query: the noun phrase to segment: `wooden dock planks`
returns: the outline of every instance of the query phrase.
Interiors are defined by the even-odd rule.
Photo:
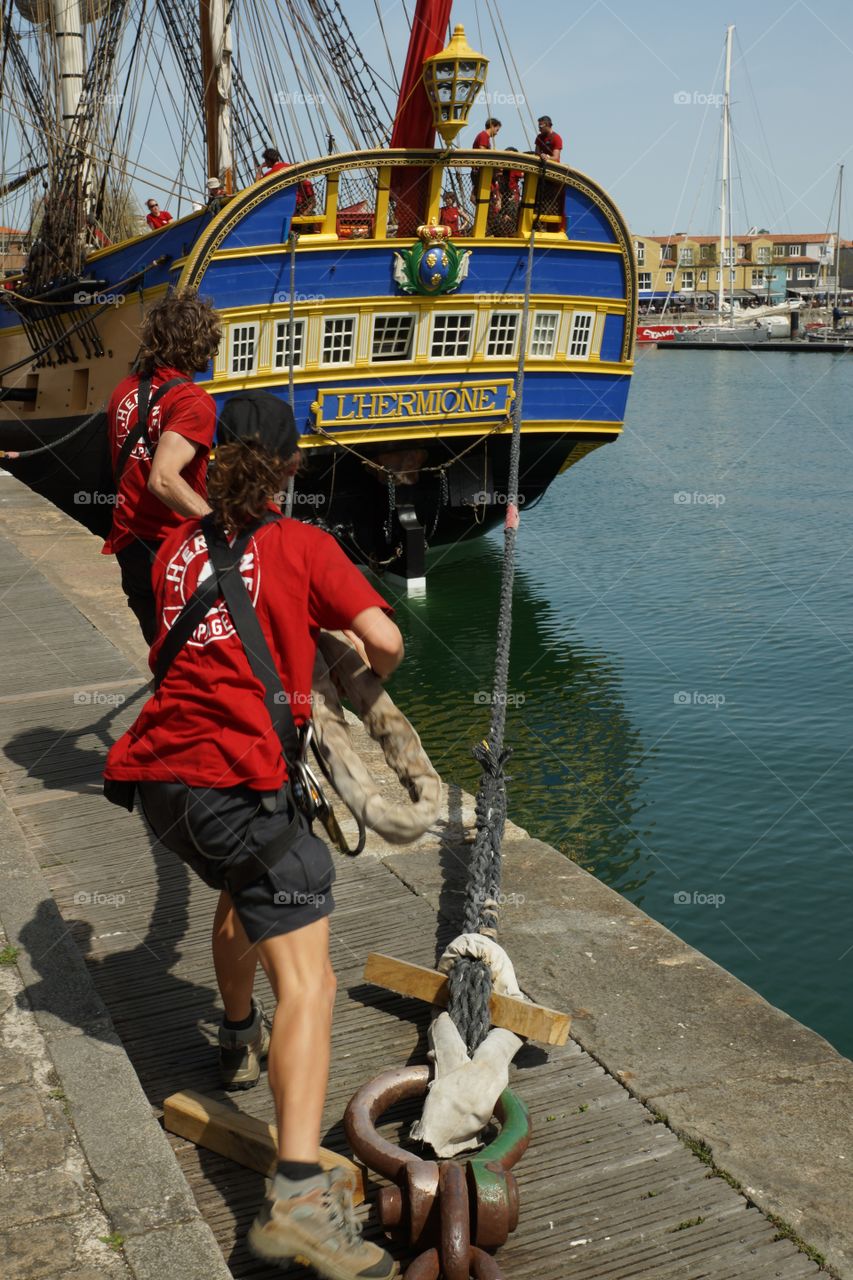
[[[0,630],[15,652],[0,670],[3,727],[0,778],[153,1106],[179,1091],[194,1090],[225,1103],[217,1091],[215,1040],[219,1014],[208,942],[214,895],[166,851],[152,846],[139,818],[111,807],[100,797],[100,768],[106,745],[135,715],[144,684],[118,687],[134,675],[127,661],[4,539],[0,538],[0,593],[5,591]],[[499,1254],[512,1280],[700,1280],[801,1280],[819,1270],[734,1190],[718,1178],[576,1044],[526,1045],[512,1067],[511,1083],[531,1108],[533,1143],[518,1168],[522,1205],[519,1229]],[[347,1156],[340,1120],[346,1101],[359,1085],[389,1064],[424,1060],[429,1006],[370,984],[362,976],[369,953],[378,950],[429,970],[455,931],[376,860],[337,860],[336,911],[331,919],[332,955],[339,982],[334,1025],[332,1076],[325,1116],[324,1145]],[[173,1149],[236,1278],[306,1277],[304,1269],[273,1270],[250,1258],[242,1240],[263,1193],[263,1176],[172,1135]],[[264,1082],[239,1098],[239,1109],[265,1130],[273,1120],[272,1098]],[[120,707],[76,703],[73,689],[102,687],[129,697]],[[401,1136],[415,1113],[400,1107],[384,1131]],[[271,1007],[270,992],[262,980],[258,991]]]

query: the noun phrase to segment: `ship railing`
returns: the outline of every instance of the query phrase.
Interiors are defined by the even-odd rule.
[[[455,239],[527,239],[535,223],[537,233],[565,242],[567,229],[564,205],[569,172],[563,165],[547,164],[524,152],[436,152],[433,162],[425,160],[427,152],[363,154],[320,166],[294,165],[288,181],[298,181],[302,172],[309,172],[315,195],[310,208],[293,216],[292,225],[306,243],[317,242],[411,238],[421,224],[447,222]]]

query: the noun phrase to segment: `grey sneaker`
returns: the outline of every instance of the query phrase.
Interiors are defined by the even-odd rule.
[[[260,1064],[269,1051],[271,1021],[260,1003],[254,1000],[255,1017],[249,1028],[237,1031],[220,1026],[218,1033],[220,1070],[223,1089],[230,1091],[244,1090],[255,1086],[260,1076]]]
[[[392,1280],[400,1275],[398,1264],[383,1248],[362,1239],[360,1226],[355,1216],[348,1179],[343,1171],[333,1170],[326,1173],[304,1193],[284,1199],[266,1199],[248,1234],[249,1247],[256,1256],[266,1261],[284,1263],[294,1259],[301,1264],[313,1267],[324,1280]]]

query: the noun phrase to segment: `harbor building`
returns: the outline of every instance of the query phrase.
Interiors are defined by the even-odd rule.
[[[724,249],[721,262],[719,236],[696,236],[680,233],[664,236],[635,236],[634,243],[638,273],[638,293],[640,304],[652,305],[666,301],[714,307],[719,292],[721,271],[729,275],[723,279],[725,296],[776,304],[788,297],[809,298],[817,294],[831,294],[835,288],[836,237],[834,233],[773,233],[762,231],[732,236],[731,247]],[[853,242],[841,240],[842,252],[853,247]]]
[[[29,245],[29,233],[4,226],[0,226],[0,275],[19,272],[25,263]]]

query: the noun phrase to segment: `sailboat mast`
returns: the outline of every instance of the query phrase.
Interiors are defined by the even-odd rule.
[[[727,26],[726,43],[725,82],[724,87],[722,161],[720,210],[721,214],[721,223],[719,249],[720,267],[720,274],[718,296],[718,312],[721,316],[724,295],[726,227],[729,202],[729,172],[730,168],[729,147],[730,121],[729,107],[731,76],[732,34],[735,26]]]
[[[841,230],[842,190],[844,166],[842,163],[839,167],[838,190],[838,205],[834,271],[835,275],[835,285],[834,306],[837,312],[839,307],[840,289],[840,264]]]
[[[208,176],[219,177],[228,195],[233,192],[233,161],[231,107],[231,92],[232,74],[231,65],[232,47],[230,22],[226,21],[225,0],[200,0],[200,34]]]

